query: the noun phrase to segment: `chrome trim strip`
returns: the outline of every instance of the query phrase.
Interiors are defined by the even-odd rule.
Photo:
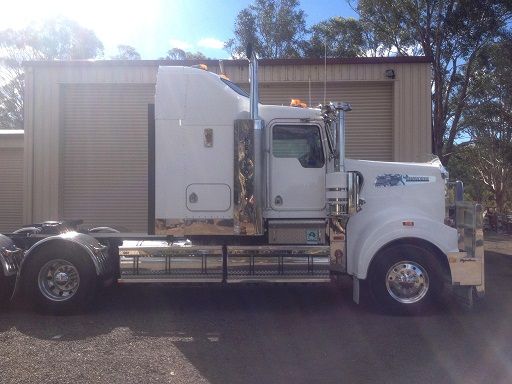
[[[222,246],[196,246],[190,245],[150,246],[143,246],[136,246],[132,247],[126,246],[119,246],[119,252],[120,256],[133,256],[148,257],[161,256],[177,256],[182,255],[186,256],[193,255],[201,255],[205,254],[210,255],[222,255]]]
[[[227,283],[237,284],[240,283],[297,283],[330,283],[331,280],[329,274],[328,276],[323,278],[318,276],[310,277],[286,277],[280,276],[276,277],[254,276],[249,276],[245,278],[241,277],[232,278],[228,278]]]
[[[273,219],[268,221],[268,225],[273,227],[286,226],[308,225],[316,226],[317,225],[325,225],[326,221],[326,220],[322,218],[323,219],[307,219],[289,220]]]
[[[325,256],[329,256],[329,246],[301,246],[290,248],[290,246],[282,245],[258,245],[254,246],[228,246],[228,254],[231,255],[256,254],[261,255],[275,256],[286,255],[304,255]]]
[[[232,219],[190,219],[156,218],[154,224],[155,230],[155,234],[164,236],[171,235],[177,237],[183,237],[197,235],[234,235],[234,227]]]
[[[141,276],[134,275],[130,276],[125,276],[117,280],[120,283],[221,283],[223,279],[219,278],[206,278],[202,277],[200,278],[196,278],[170,277],[168,276],[164,277],[160,277],[156,276],[153,278],[146,276]]]
[[[281,277],[271,278],[256,278],[254,276],[246,278],[240,278],[228,279],[227,284],[256,283],[330,283],[330,277],[322,278],[318,277],[304,278],[299,277],[295,278],[293,277],[285,278]],[[126,276],[118,280],[119,283],[127,284],[138,283],[198,283],[196,284],[211,283],[216,284],[222,281],[218,279],[196,278],[198,279],[175,278],[159,277],[151,278],[147,277],[143,278],[138,276]]]

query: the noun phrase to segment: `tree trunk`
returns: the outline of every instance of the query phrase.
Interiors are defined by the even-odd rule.
[[[504,212],[505,198],[505,191],[503,190],[498,190],[496,191],[495,192],[495,200],[497,208],[497,212],[499,213],[503,213]]]

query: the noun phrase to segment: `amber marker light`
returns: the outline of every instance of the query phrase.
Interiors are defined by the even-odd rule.
[[[291,99],[291,101],[290,106],[295,107],[303,108],[307,108],[307,104],[302,102],[300,99]]]
[[[208,69],[207,65],[205,64],[196,64],[198,65],[194,65],[191,67],[201,69],[207,71]]]

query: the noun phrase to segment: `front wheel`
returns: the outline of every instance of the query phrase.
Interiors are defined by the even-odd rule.
[[[442,286],[441,271],[435,256],[428,250],[418,246],[406,244],[407,245],[397,245],[386,248],[377,255],[370,272],[370,287],[372,295],[378,305],[387,310],[400,313],[416,313],[426,308],[441,291]]]
[[[89,304],[95,293],[97,281],[93,263],[84,255],[71,249],[63,254],[54,254],[48,251],[43,252],[32,259],[26,267],[23,275],[24,290],[30,301],[39,309],[43,311],[58,314],[67,314],[81,311]]]

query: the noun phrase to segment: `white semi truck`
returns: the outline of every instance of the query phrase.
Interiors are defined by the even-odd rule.
[[[325,283],[344,275],[352,276],[354,301],[358,302],[360,281],[366,280],[375,300],[386,308],[401,311],[417,310],[437,296],[447,287],[471,303],[474,294],[484,295],[484,266],[480,206],[461,201],[459,189],[455,221],[447,216],[448,174],[438,160],[422,163],[397,163],[345,159],[344,118],[351,105],[333,102],[315,109],[262,105],[258,104],[257,59],[250,53],[250,95],[222,76],[193,67],[159,67],[154,105],[149,106],[149,226],[147,234],[120,233],[107,226],[79,231],[78,222],[47,222],[25,227],[11,234],[0,235],[0,300],[5,302],[14,295],[23,294],[41,309],[64,313],[83,308],[93,297],[99,282],[114,281],[125,283],[168,282],[172,283],[295,282]]]

